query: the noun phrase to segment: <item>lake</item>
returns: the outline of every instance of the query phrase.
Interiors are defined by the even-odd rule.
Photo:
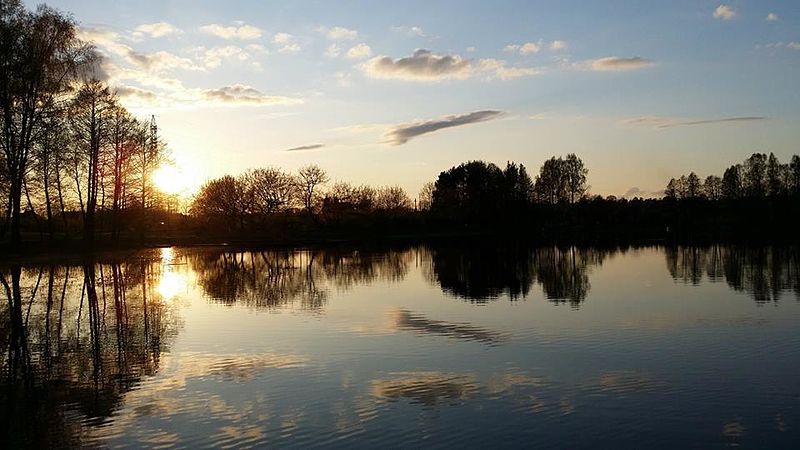
[[[0,310],[2,361],[0,434],[5,448],[69,446],[106,447],[392,447],[679,448],[798,448],[800,435],[800,251],[792,247],[713,246],[697,247],[536,247],[493,244],[433,243],[413,246],[246,251],[222,248],[167,248],[98,256],[96,260],[42,261],[2,268],[4,305]]]

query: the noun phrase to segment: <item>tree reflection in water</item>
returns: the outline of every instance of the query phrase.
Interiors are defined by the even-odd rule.
[[[17,265],[0,271],[3,290],[10,306],[1,313],[2,379],[0,393],[2,435],[9,448],[33,447],[69,447],[81,445],[82,425],[97,425],[107,422],[122,402],[124,394],[134,388],[143,377],[154,374],[158,369],[160,355],[169,345],[179,326],[173,310],[156,291],[161,268],[156,260],[135,260],[131,262],[87,262],[81,265],[25,267]]]
[[[476,245],[468,247],[435,246],[430,248],[431,265],[427,273],[428,279],[439,284],[445,292],[474,302],[481,303],[506,295],[512,300],[527,297],[534,283],[541,285],[546,298],[556,303],[568,303],[577,308],[586,298],[591,287],[588,274],[592,267],[601,265],[605,258],[620,249],[611,249],[549,246],[541,247]]]
[[[725,281],[735,291],[746,292],[758,303],[778,302],[783,294],[793,292],[796,299],[800,300],[800,249],[793,246],[756,247],[732,245],[715,245],[706,247],[665,247],[665,256],[668,270],[673,279],[688,284],[699,285],[704,277],[713,282]]]
[[[366,251],[341,249],[319,250],[222,251],[211,250],[186,254],[186,258],[201,287],[208,297],[217,302],[228,304],[238,303],[261,308],[278,308],[288,306],[299,300],[301,309],[318,310],[326,303],[329,287],[344,290],[378,281],[402,281],[408,273],[414,250],[406,248],[388,250]]]
[[[8,448],[25,447],[81,446],[89,428],[98,430],[110,422],[131,390],[158,371],[162,352],[168,349],[180,325],[174,299],[190,278],[212,301],[267,309],[294,306],[309,312],[321,312],[331,291],[342,291],[377,282],[392,283],[403,281],[415,266],[433,284],[449,294],[480,304],[506,295],[511,300],[527,297],[537,283],[548,300],[578,307],[589,296],[591,271],[612,255],[627,251],[627,247],[595,248],[553,246],[537,247],[490,245],[436,245],[369,250],[340,248],[300,250],[236,251],[208,249],[163,250],[160,255],[136,254],[117,260],[77,264],[12,266],[0,269],[1,291],[9,306],[0,308],[0,363],[3,369],[0,390],[0,435]],[[800,299],[800,257],[796,247],[705,246],[664,248],[668,271],[675,280],[690,284],[725,281],[733,289],[747,293],[760,303],[774,301],[791,291]],[[372,384],[373,396],[390,402],[403,397],[427,405],[459,401],[472,395],[471,381],[446,373],[401,373]],[[496,346],[507,336],[465,323],[442,320],[400,308],[392,316],[394,329]],[[262,360],[244,359],[244,366],[275,365],[273,357]],[[250,372],[233,368],[241,375]]]

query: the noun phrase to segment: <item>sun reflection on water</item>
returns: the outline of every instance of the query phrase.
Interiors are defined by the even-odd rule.
[[[162,248],[160,252],[161,256],[161,275],[158,286],[158,291],[164,301],[172,299],[179,294],[186,292],[188,284],[186,274],[180,272],[176,270],[176,265],[174,262],[174,250],[171,247],[167,248]]]

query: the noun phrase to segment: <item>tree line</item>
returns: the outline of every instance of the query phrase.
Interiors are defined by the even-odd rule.
[[[165,144],[159,137],[155,119],[139,120],[120,104],[116,95],[106,84],[98,80],[99,58],[92,44],[78,39],[76,22],[70,17],[48,6],[40,6],[32,11],[25,8],[19,0],[4,0],[0,9],[0,185],[0,193],[5,200],[0,240],[9,234],[11,243],[18,246],[22,240],[21,232],[26,225],[51,238],[79,232],[85,240],[92,241],[99,230],[110,231],[112,238],[117,238],[125,221],[130,227],[132,216],[141,217],[145,211],[159,206],[161,200],[152,183],[152,173],[166,158]]]
[[[800,156],[794,154],[788,164],[782,164],[772,152],[768,156],[764,153],[754,153],[740,164],[735,164],[726,169],[721,177],[714,175],[709,175],[703,181],[694,171],[677,179],[672,178],[667,185],[664,192],[665,197],[672,200],[693,199],[721,200],[725,199],[732,200],[749,198],[756,199],[767,197],[780,197],[800,195]]]
[[[277,168],[261,168],[249,170],[237,176],[227,175],[208,181],[202,185],[190,208],[191,215],[210,226],[214,225],[236,230],[260,227],[272,218],[299,214],[330,225],[376,216],[395,219],[415,215],[431,215],[457,217],[474,220],[523,209],[534,203],[557,205],[574,203],[585,196],[587,170],[577,155],[571,154],[564,158],[553,157],[545,162],[535,180],[530,178],[524,165],[511,162],[502,170],[494,164],[481,161],[471,161],[442,172],[435,182],[426,183],[414,202],[401,186],[376,187],[340,182],[329,185],[331,179],[325,170],[315,165],[306,166],[293,173]]]

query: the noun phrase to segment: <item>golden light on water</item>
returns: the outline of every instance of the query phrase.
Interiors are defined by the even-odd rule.
[[[186,292],[188,283],[186,275],[175,270],[174,257],[174,253],[172,248],[161,248],[162,271],[158,286],[158,291],[163,300],[169,300],[182,293]]]

